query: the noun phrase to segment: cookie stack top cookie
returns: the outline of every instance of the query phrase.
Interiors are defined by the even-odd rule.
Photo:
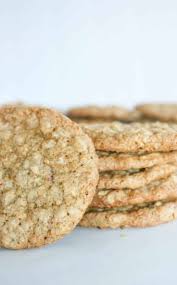
[[[53,110],[42,108],[37,108],[21,106],[2,107],[0,114],[0,163],[1,167],[0,174],[0,246],[14,249],[34,247],[38,247],[55,241],[71,231],[78,223],[93,197],[98,178],[97,163],[94,147],[90,139],[82,130],[79,126],[61,114]]]
[[[102,151],[107,151],[123,153],[143,153],[160,152],[164,152],[173,150],[177,150],[177,125],[175,124],[172,125],[159,123],[138,123],[124,124],[116,122],[111,123],[106,123],[90,125],[83,125],[83,129],[92,139],[94,143],[96,149]]]
[[[114,122],[115,123],[108,123],[83,126],[84,131],[92,138],[99,158],[99,165],[100,177],[95,196],[87,212],[84,216],[80,224],[83,226],[110,227],[135,226],[150,226],[169,221],[177,217],[177,126],[160,123],[133,123],[128,125]]]
[[[136,106],[136,110],[141,114],[144,119],[149,120],[167,122],[177,122],[177,104],[144,104]]]
[[[67,113],[67,116],[71,118],[71,119],[80,123],[89,123],[106,122],[117,121],[126,122],[130,122],[134,121],[139,120],[140,116],[139,112],[135,110],[131,111],[123,107],[117,106],[107,106],[103,107],[99,106],[93,106],[88,106],[78,107],[70,109]]]

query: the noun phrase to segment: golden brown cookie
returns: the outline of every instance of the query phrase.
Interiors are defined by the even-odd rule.
[[[99,158],[99,171],[101,172],[108,171],[121,170],[138,169],[147,168],[151,167],[155,165],[160,165],[164,163],[176,163],[177,161],[177,151],[165,152],[157,152],[146,154],[141,155],[135,154],[119,154],[115,152],[107,152],[97,151],[97,154]]]
[[[140,112],[136,110],[132,110],[134,111],[128,111],[127,115],[123,117],[117,115],[117,118],[111,117],[104,117],[104,113],[102,111],[102,117],[84,117],[80,116],[74,117],[76,116],[71,116],[68,114],[67,114],[70,119],[80,124],[93,124],[109,122],[117,121],[127,123],[134,122],[138,122],[144,120]],[[102,109],[108,109],[109,111],[109,107],[105,107]]]
[[[91,124],[103,123],[106,121],[102,119],[86,119],[80,118],[70,117],[68,116],[71,120],[77,123],[82,125],[83,124],[90,124],[93,125]]]
[[[177,199],[177,173],[171,175],[167,178],[152,182],[146,186],[134,189],[102,190],[97,191],[91,204],[89,208],[110,208],[121,207],[143,203],[152,202],[160,200],[173,200]]]
[[[146,118],[150,118],[148,119],[154,120],[166,122],[177,122],[177,104],[167,104],[163,103],[165,104],[145,104],[139,105],[135,108]]]
[[[155,181],[166,178],[167,177],[171,174],[175,172],[177,173],[177,165],[168,164],[164,164],[162,165],[157,165],[150,168],[142,169],[132,169],[124,171],[113,171],[100,173],[99,183],[98,184],[97,188],[100,189],[124,189],[126,188],[131,189],[135,189],[141,187],[143,187],[152,182]]]
[[[96,150],[107,151],[111,151],[121,153],[139,153],[137,154],[156,152],[166,152],[174,150],[177,150],[177,125],[173,124],[169,125],[169,124],[157,122],[158,123],[138,123],[124,124],[116,122],[109,123],[90,125],[85,125],[81,128],[91,137],[94,143]]]
[[[1,108],[0,115],[0,246],[15,249],[37,247],[53,242],[61,238],[72,230],[78,223],[93,197],[98,178],[97,167],[97,161],[93,145],[91,141],[83,132],[79,126],[71,121],[61,114],[53,110],[42,108],[22,107],[14,106]]]
[[[84,106],[82,107],[77,107],[69,110],[67,114],[69,117],[74,118],[86,119],[95,120],[103,119],[104,120],[111,120],[109,121],[116,120],[127,120],[129,116],[129,110],[123,107],[117,106],[103,106],[105,107],[97,106]]]
[[[93,209],[86,213],[80,222],[79,226],[86,227],[109,228],[130,227],[146,227],[158,225],[164,223],[169,222],[177,218],[177,201],[168,202],[162,201],[164,202],[158,202],[141,205],[134,206],[122,208],[108,209],[104,210]]]
[[[113,122],[111,121],[131,122],[140,121],[142,116],[140,111],[136,110],[131,111],[125,108],[118,106],[105,106],[103,107],[99,106],[84,106],[86,107],[74,108],[68,111],[67,116],[76,122],[81,123],[86,123],[91,124],[96,123]]]
[[[137,110],[131,110],[133,111],[129,111],[129,113],[127,121],[124,122],[140,122],[145,119],[143,117],[141,113],[142,112],[140,112]]]

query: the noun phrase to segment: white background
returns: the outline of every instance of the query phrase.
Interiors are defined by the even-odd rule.
[[[32,103],[41,103],[65,109],[70,106],[95,103],[104,104],[117,104],[130,106],[143,101],[177,101],[177,1],[156,1],[96,0],[80,1],[62,0],[38,1],[0,0],[0,103],[9,101],[20,100]],[[16,251],[0,250],[0,285],[30,284],[84,285],[97,284],[105,285],[110,284],[131,285],[176,284],[177,280],[176,262],[177,258],[177,222],[150,229],[105,231],[82,229],[77,229],[63,240],[51,246],[36,250]]]
[[[1,0],[0,5],[0,101],[19,99],[26,99],[26,101],[55,105],[64,108],[73,105],[92,103],[115,103],[131,105],[141,101],[166,101],[176,101],[177,93],[177,1],[165,0],[141,0],[137,1],[117,0],[37,0],[25,1]]]

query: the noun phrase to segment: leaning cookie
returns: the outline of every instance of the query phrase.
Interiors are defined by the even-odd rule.
[[[138,154],[156,152],[167,152],[173,150],[177,150],[177,124],[171,124],[171,125],[159,122],[155,123],[138,123],[124,124],[117,122],[109,123],[90,125],[84,125],[83,129],[92,139],[94,143],[96,150],[103,151],[109,151],[123,153],[136,153]]]
[[[79,222],[93,197],[98,178],[97,165],[97,160],[92,142],[83,132],[78,125],[74,123],[61,114],[53,110],[41,108],[11,106],[2,108],[0,112],[0,246],[15,249],[37,247],[51,243],[61,238],[71,231]]]
[[[169,104],[163,103],[165,104],[146,104],[138,105],[136,108],[137,111],[141,113],[144,118],[149,118],[147,119],[153,120],[167,122],[177,122],[177,104]]]
[[[176,173],[171,175],[165,179],[160,179],[159,181],[155,181],[151,183],[146,186],[135,189],[107,189],[97,191],[91,204],[89,208],[109,208],[122,207],[139,204],[153,202],[161,200],[173,200],[177,199],[177,177]]]
[[[139,169],[152,167],[156,165],[161,165],[164,163],[176,163],[177,161],[177,151],[165,152],[157,152],[139,155],[137,154],[121,154],[114,152],[107,152],[97,151],[98,158],[99,170],[101,172],[119,170]]]
[[[146,227],[153,226],[169,222],[177,218],[177,201],[168,202],[162,201],[164,202],[157,202],[143,205],[139,206],[135,206],[123,208],[110,209],[105,211],[104,209],[102,210],[94,209],[84,215],[83,219],[80,222],[80,226],[85,227],[109,228],[132,227]]]

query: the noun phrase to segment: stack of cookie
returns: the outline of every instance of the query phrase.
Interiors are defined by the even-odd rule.
[[[149,104],[145,103],[147,104],[143,104],[136,106],[136,111],[139,112],[140,116],[145,120],[155,121],[159,121],[171,123],[177,123],[177,104]]]
[[[126,123],[140,120],[140,112],[136,110],[132,111],[120,106],[107,106],[103,107],[99,106],[82,106],[84,107],[79,107],[70,109],[67,113],[67,116],[74,121],[78,123],[86,123],[88,124],[102,122],[110,122],[115,121],[126,122]]]
[[[90,206],[79,224],[85,227],[113,228],[122,227],[139,227],[152,226],[167,222],[177,218],[177,125],[170,125],[163,123],[140,123],[124,124],[116,122],[91,125],[86,125],[83,127],[85,131],[93,140],[99,159],[99,167],[100,177],[95,196]]]

